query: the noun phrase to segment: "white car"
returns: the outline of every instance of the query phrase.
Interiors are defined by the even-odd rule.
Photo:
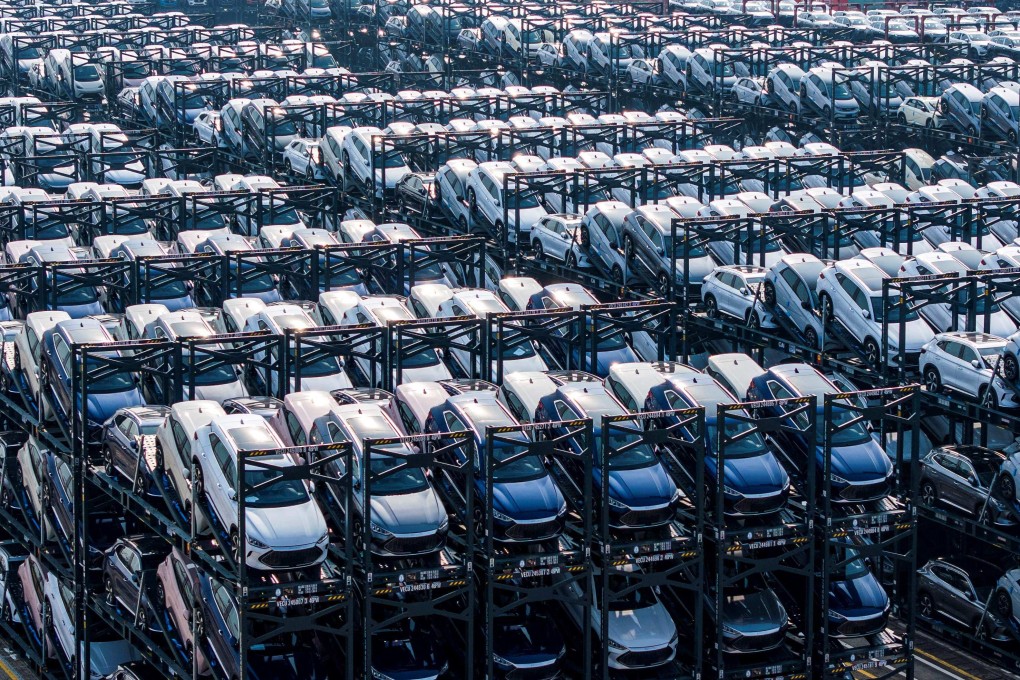
[[[204,494],[212,510],[230,536],[236,559],[242,554],[249,568],[261,570],[298,569],[317,565],[325,559],[329,538],[325,519],[303,480],[291,479],[277,471],[296,466],[291,458],[281,453],[260,454],[258,467],[245,464],[242,470],[238,470],[238,462],[244,451],[275,451],[286,446],[265,419],[258,415],[236,414],[222,416],[196,431],[197,439],[193,448],[195,494]],[[239,513],[237,481],[242,474],[245,481],[245,538],[242,547],[238,531]],[[275,477],[274,483],[261,486]]]
[[[892,309],[893,317],[884,324],[883,313],[882,281],[888,277],[884,271],[870,262],[859,258],[832,263],[819,274],[816,289],[824,317],[830,323],[840,325],[858,342],[870,366],[881,366],[884,359],[895,363],[904,354],[908,364],[920,353],[922,346],[934,337],[934,333],[914,309]],[[905,333],[905,347],[899,348],[901,325]],[[887,330],[887,355],[883,348],[883,327]]]
[[[939,97],[920,97],[908,97],[899,105],[897,113],[897,119],[904,124],[930,128],[940,128],[942,124],[942,118],[937,112]]]
[[[592,265],[581,248],[581,216],[574,214],[558,213],[541,218],[533,225],[530,235],[533,249],[538,260],[548,257],[564,262],[568,267],[588,268]]]
[[[978,399],[991,408],[1014,408],[1020,405],[1016,392],[1000,376],[993,374],[1008,343],[1003,338],[978,332],[939,333],[921,348],[920,366],[926,390],[938,393],[944,389],[950,389]]]
[[[216,133],[220,126],[220,112],[216,111],[203,111],[197,116],[192,125],[196,135],[201,142],[212,145],[216,140]]]
[[[356,128],[343,138],[341,156],[344,182],[355,181],[361,184],[366,190],[373,191],[378,199],[386,192],[391,192],[402,178],[411,171],[399,153],[392,147],[387,148],[381,138],[387,135],[378,127],[365,126]]]
[[[765,79],[758,77],[741,77],[736,80],[731,90],[731,95],[734,102],[757,106],[764,106],[768,95],[764,90],[764,85]]]
[[[283,152],[284,164],[289,174],[304,177],[307,181],[312,182],[325,176],[322,163],[322,157],[318,141],[304,138],[298,138],[291,141],[285,148]]]
[[[733,317],[756,327],[774,327],[775,323],[760,299],[759,288],[764,281],[767,270],[762,267],[741,265],[739,266],[720,266],[704,278],[701,290],[701,296],[709,316],[714,318],[722,314]]]
[[[631,84],[638,85],[654,85],[657,78],[657,73],[656,60],[640,58],[632,61],[626,68],[627,78]]]

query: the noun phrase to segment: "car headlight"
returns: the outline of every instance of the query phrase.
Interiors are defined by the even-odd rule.
[[[567,505],[565,501],[561,504],[561,505],[557,511],[557,517],[564,516],[567,512]]]
[[[682,491],[679,487],[675,487],[675,490],[670,500],[671,503],[675,503],[679,501],[682,495]]]
[[[449,524],[449,519],[448,515],[444,515],[438,531],[444,532],[448,530]]]
[[[630,507],[625,504],[621,502],[610,496],[608,499],[609,506],[614,508],[621,509],[627,509]]]
[[[844,621],[848,619],[843,615],[837,611],[830,608],[828,611],[828,616],[833,619],[839,620],[840,621]]]
[[[513,518],[507,515],[493,509],[492,513],[494,518],[499,521],[509,523],[514,522]]]
[[[734,636],[738,636],[742,634],[736,629],[723,623],[722,627],[723,634]]]
[[[627,647],[612,639],[608,639],[608,644],[609,648],[621,651],[626,651]]]
[[[830,478],[833,483],[848,485],[850,482],[847,480],[834,474],[830,474]]]
[[[248,534],[247,540],[250,545],[256,548],[263,549],[269,549],[268,545],[249,535]]]
[[[328,535],[328,531],[325,531],[320,538],[316,541],[316,545],[322,544],[327,542],[329,537]]]
[[[493,660],[494,664],[502,669],[511,669],[515,667],[510,661],[506,659],[495,654],[493,654]]]
[[[1002,389],[1009,389],[1007,384],[1001,377],[995,377],[994,382],[995,386]]]
[[[995,510],[1000,512],[1006,510],[1006,505],[1002,501],[998,499],[993,497],[989,497],[989,505],[995,509]]]
[[[391,531],[373,521],[374,522],[370,522],[370,528],[373,533],[384,535],[392,535]]]
[[[725,485],[723,487],[724,494],[730,496],[743,496],[743,494],[739,491]]]

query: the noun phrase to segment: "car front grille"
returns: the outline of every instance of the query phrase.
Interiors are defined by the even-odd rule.
[[[618,662],[622,665],[632,668],[639,668],[652,666],[664,663],[670,659],[672,652],[669,646],[658,649],[646,651],[633,651],[624,653],[618,658]]]
[[[316,547],[294,550],[272,550],[264,554],[259,560],[270,567],[277,568],[297,568],[311,565],[319,561],[323,556],[323,551]]]
[[[645,510],[639,509],[635,510],[631,510],[623,514],[620,519],[620,525],[628,527],[634,527],[638,528],[659,525],[665,523],[673,517],[674,513],[672,506]]]
[[[537,668],[522,668],[513,670],[509,672],[505,676],[507,680],[555,680],[561,677],[555,663],[548,666]]]
[[[509,540],[519,540],[523,541],[534,540],[542,540],[553,537],[559,533],[561,529],[561,523],[557,520],[547,521],[546,522],[521,524],[515,524],[507,529],[506,535]]]
[[[850,485],[842,489],[839,494],[840,498],[847,501],[863,501],[879,499],[885,496],[889,493],[889,485],[885,481],[872,484],[858,484]]]
[[[745,652],[752,652],[770,649],[778,645],[781,641],[784,635],[782,629],[766,635],[754,635],[741,637],[726,644],[734,651]]]
[[[773,496],[742,498],[733,505],[734,512],[744,514],[762,514],[777,511],[783,507],[785,500],[781,495],[775,495]]]
[[[837,634],[843,636],[856,636],[872,634],[881,629],[883,622],[882,617],[878,617],[861,620],[855,620],[845,621],[839,624],[836,629]]]
[[[400,555],[420,554],[436,550],[440,547],[442,542],[439,534],[431,534],[426,536],[402,537],[394,537],[385,542],[383,547],[384,551],[391,554]]]

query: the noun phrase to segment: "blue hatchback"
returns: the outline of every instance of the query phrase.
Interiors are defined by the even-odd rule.
[[[608,471],[609,523],[616,528],[643,529],[664,524],[674,516],[681,493],[661,462],[659,456],[648,443],[641,442],[637,434],[618,431],[610,436],[610,445],[617,453],[610,458]],[[591,418],[593,422],[594,442],[593,478],[598,492],[602,493],[602,416],[626,415],[628,411],[598,382],[575,382],[561,385],[557,391],[541,399],[535,413],[535,422],[571,421],[580,418]],[[579,484],[583,482],[583,467],[579,464],[567,466]],[[582,443],[572,436],[565,441],[575,453],[582,453]],[[567,435],[567,427],[553,432],[557,436]]]
[[[806,472],[808,456],[815,455],[817,478],[822,479],[825,461],[825,433],[823,395],[840,393],[838,389],[817,370],[806,364],[783,364],[775,367],[752,380],[747,397],[752,400],[776,400],[816,395],[818,399],[814,442],[810,440],[806,432],[810,423],[808,414],[803,412],[786,420],[791,427],[777,432],[774,436],[791,463],[802,472]],[[861,422],[851,423],[860,414],[835,407],[832,411],[832,425],[842,429],[834,430],[831,445],[830,476],[834,502],[855,503],[877,500],[888,494],[894,468],[887,455]],[[773,405],[761,408],[761,414],[768,417],[784,417],[786,413],[782,406]]]
[[[722,453],[723,463],[723,475],[724,513],[735,516],[762,515],[777,512],[785,506],[789,494],[790,478],[759,432],[753,431],[753,425],[740,417],[748,418],[746,411],[733,412],[733,419],[727,419],[725,434],[731,441]],[[646,411],[668,411],[699,407],[705,407],[706,439],[704,461],[706,481],[711,484],[710,489],[717,489],[720,452],[717,411],[717,406],[735,404],[734,397],[711,376],[700,374],[672,374],[650,389],[645,404]],[[683,450],[678,452],[684,459],[691,479],[696,479],[697,451]],[[679,416],[665,416],[661,424],[669,428],[680,424]]]

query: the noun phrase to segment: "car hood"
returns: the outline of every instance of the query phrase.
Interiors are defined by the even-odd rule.
[[[564,502],[562,494],[549,475],[544,475],[536,479],[519,482],[498,482],[493,484],[493,506],[496,510],[517,520],[541,520],[554,518]]]
[[[353,387],[353,383],[344,371],[333,375],[310,377],[302,376],[301,381],[301,391],[329,391],[337,389],[348,388]],[[293,377],[290,381],[291,391],[296,391]]]
[[[609,477],[609,492],[611,496],[623,502],[630,507],[636,508],[659,505],[670,502],[676,490],[675,485],[660,464],[654,464],[646,467],[622,470],[610,470]]]
[[[96,302],[77,305],[68,305],[64,304],[58,305],[58,309],[67,313],[73,319],[80,319],[91,315],[102,314],[105,312],[100,302]]]
[[[145,179],[145,170],[139,163],[137,167],[133,167],[134,163],[122,168],[106,169],[103,173],[106,181],[110,183],[121,184],[137,184]]]
[[[240,381],[232,382],[214,385],[195,385],[195,399],[221,402],[227,399],[245,397],[247,393]],[[187,396],[189,390],[185,389],[183,394]]]
[[[274,548],[300,546],[316,543],[326,532],[326,523],[317,505],[313,501],[287,506],[261,507],[246,507],[246,534]]]
[[[831,451],[831,470],[833,474],[853,482],[875,482],[884,481],[891,471],[892,466],[888,457],[879,445],[869,436],[866,442],[854,445],[833,447]],[[818,447],[819,457],[823,456],[823,447]]]
[[[711,257],[704,256],[702,257],[692,257],[687,262],[687,281],[700,283],[703,279],[715,269],[715,264]],[[682,279],[684,275],[684,259],[678,259],[676,263],[676,269],[678,277]]]
[[[728,486],[746,494],[763,494],[781,492],[789,483],[789,477],[773,453],[769,452],[762,455],[744,458],[732,458],[724,460],[724,482]]]
[[[626,346],[619,349],[611,350],[599,350],[597,354],[596,371],[600,378],[608,376],[610,368],[619,363],[628,363],[640,361],[631,348]]]
[[[609,611],[608,631],[610,639],[631,649],[656,648],[666,646],[677,632],[675,624],[665,608],[660,602],[637,610]]]
[[[373,495],[371,502],[372,513],[371,520],[396,534],[410,534],[436,531],[447,517],[435,491],[430,486],[428,489],[415,493],[388,495]]]
[[[926,343],[934,338],[934,333],[928,323],[923,320],[919,319],[914,321],[910,321],[905,324],[905,347],[903,348],[906,352],[913,353],[919,352],[921,347]],[[899,337],[899,327],[895,325],[890,325],[889,330],[889,343],[890,351],[894,350],[898,347]],[[879,343],[881,346],[881,339]]]
[[[888,596],[876,578],[871,573],[857,578],[831,582],[828,600],[829,608],[844,615],[853,616],[866,616],[875,614],[884,610],[888,602]]]
[[[395,188],[398,182],[406,175],[410,173],[410,169],[405,166],[404,167],[386,168],[385,177],[387,190]],[[377,180],[381,182],[383,178],[383,170],[381,169],[376,169],[375,174]]]
[[[123,392],[111,393],[89,393],[87,399],[89,420],[100,423],[104,422],[114,414],[120,408],[144,405],[145,401],[137,388]]]
[[[519,223],[518,220],[518,211],[515,209],[508,210],[508,222],[512,225],[519,225],[521,231],[529,232],[535,223],[548,214],[545,209],[537,206],[532,208],[522,208],[519,212]]]

